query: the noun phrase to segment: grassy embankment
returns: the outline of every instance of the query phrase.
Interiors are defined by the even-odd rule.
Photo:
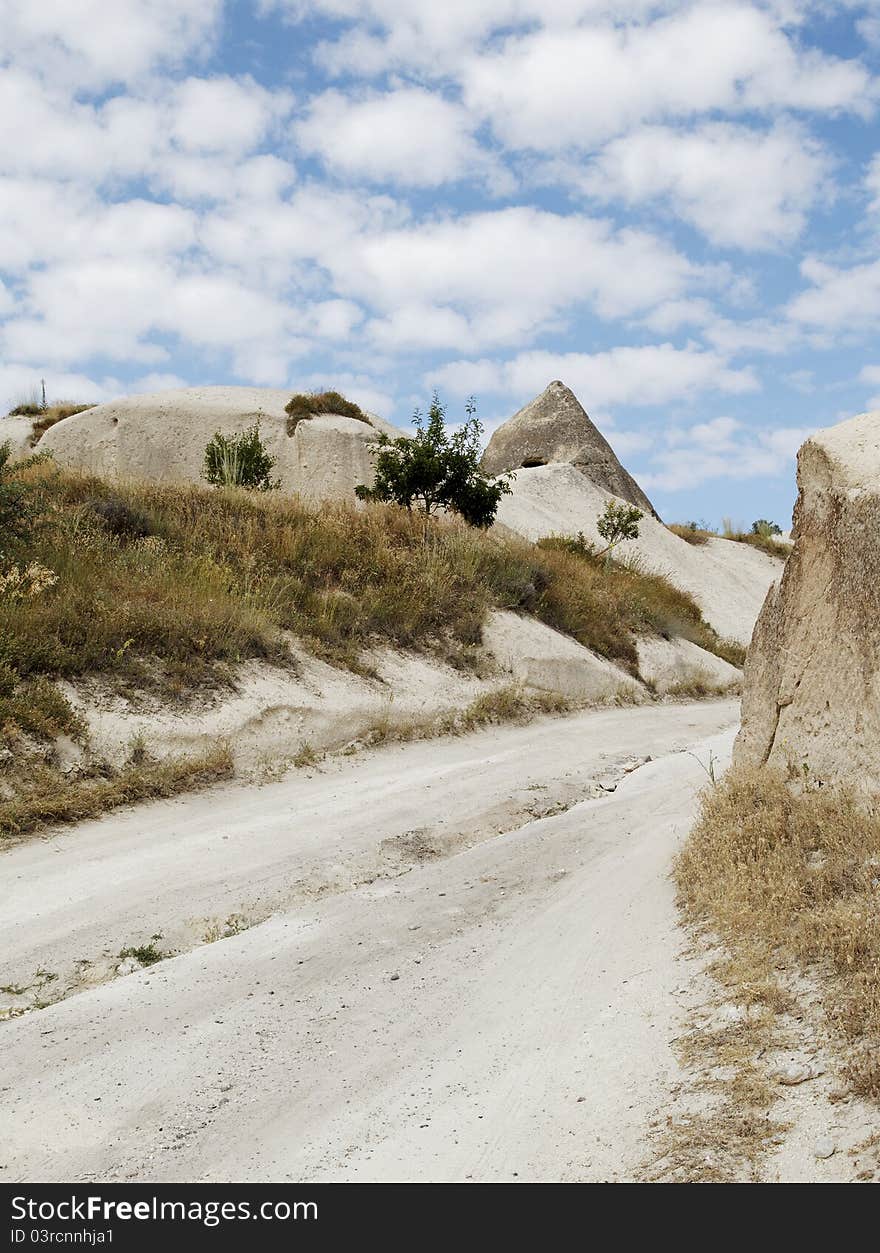
[[[467,528],[454,520],[439,520],[426,547],[415,519],[393,507],[326,505],[316,512],[287,496],[151,484],[109,484],[88,475],[61,472],[48,460],[12,472],[31,489],[38,517],[31,537],[14,555],[19,568],[34,562],[55,580],[34,595],[0,595],[0,733],[7,763],[16,761],[16,784],[7,768],[0,776],[0,835],[65,815],[75,817],[141,786],[147,795],[187,784],[185,764],[174,780],[137,752],[122,777],[102,766],[61,776],[48,748],[59,735],[81,739],[82,727],[52,681],[100,674],[126,687],[159,689],[167,700],[184,699],[201,687],[233,684],[235,663],[257,657],[281,666],[293,664],[287,632],[328,663],[368,673],[365,650],[379,642],[429,652],[464,670],[477,665],[482,621],[495,606],[531,614],[636,673],[638,633],[681,634],[738,663],[742,652],[717,639],[690,598],[656,576],[605,563],[566,541],[547,541],[540,546]],[[230,771],[229,754],[192,764],[196,781]]]

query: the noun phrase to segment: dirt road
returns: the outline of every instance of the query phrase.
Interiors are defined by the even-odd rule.
[[[633,1177],[643,1150],[645,1121],[677,1074],[669,1043],[677,1031],[677,991],[689,977],[667,876],[671,855],[692,817],[710,751],[725,760],[739,708],[731,701],[590,712],[522,727],[496,728],[459,739],[390,746],[258,788],[229,788],[144,807],[13,849],[0,858],[2,983],[32,989],[7,995],[7,1004],[66,998],[2,1023],[1,1163],[5,1180],[615,1179]],[[179,954],[135,973],[117,975],[122,950],[146,944]]]

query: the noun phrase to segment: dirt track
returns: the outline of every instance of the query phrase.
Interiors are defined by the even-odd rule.
[[[448,740],[393,746],[256,789],[229,788],[134,810],[11,850],[2,857],[2,983],[27,983],[39,968],[59,976],[49,985],[67,999],[3,1023],[2,1161],[5,1180],[631,1179],[643,1155],[645,1122],[675,1079],[676,992],[689,976],[666,872],[707,776],[695,756],[727,755],[738,710],[735,701],[592,712]],[[134,974],[110,978],[122,949],[145,941],[180,954]],[[206,943],[228,919],[249,929],[216,943]],[[633,770],[633,758],[656,758]]]

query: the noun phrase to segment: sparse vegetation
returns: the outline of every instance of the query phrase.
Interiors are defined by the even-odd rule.
[[[293,435],[299,422],[324,414],[332,414],[351,418],[372,425],[370,419],[357,404],[347,399],[334,389],[310,393],[301,393],[294,395],[285,407],[285,411],[288,415],[287,430],[288,435]]]
[[[685,524],[668,524],[667,529],[688,543],[695,546],[701,546],[706,544],[713,533],[707,529],[700,526],[693,521]]]
[[[745,531],[734,524],[732,518],[723,518],[721,533],[712,530],[707,525],[693,521],[682,524],[668,524],[667,529],[690,544],[697,546],[705,545],[710,538],[721,538],[755,547],[771,556],[785,560],[790,552],[790,545],[778,538],[782,534],[777,524],[759,520],[753,523],[750,531]]]
[[[117,770],[87,760],[64,773],[53,752],[59,735],[84,744],[84,727],[54,680],[98,676],[132,690],[154,689],[168,701],[234,682],[234,665],[250,657],[292,667],[291,635],[318,658],[370,674],[369,648],[382,643],[428,652],[464,670],[477,667],[482,623],[493,606],[530,614],[637,673],[636,634],[650,632],[681,634],[738,662],[702,620],[696,603],[661,578],[615,562],[608,571],[583,538],[560,537],[537,544],[468,527],[452,515],[435,519],[427,544],[418,517],[388,505],[326,504],[317,512],[295,499],[232,488],[113,483],[59,469],[47,458],[2,465],[0,501],[27,501],[14,520],[27,513],[34,525],[16,528],[15,551],[2,567],[11,584],[0,596],[0,831],[31,830],[43,823],[85,817],[141,796],[161,795],[227,769],[225,756],[204,766],[155,764],[144,753]],[[24,596],[21,571],[47,572]]]
[[[422,514],[425,537],[431,515],[443,510],[455,512],[470,526],[488,528],[493,524],[501,497],[511,491],[509,475],[491,479],[480,470],[482,426],[476,417],[473,401],[468,402],[465,423],[450,435],[445,426],[446,411],[435,392],[425,421],[417,408],[414,415],[415,436],[391,438],[381,433],[375,448],[376,465],[374,486],[359,485],[355,490],[359,499],[393,504]]]
[[[162,961],[169,955],[156,947],[156,939],[162,937],[152,937],[149,943],[134,947],[128,947],[121,950],[118,955],[121,960],[132,958],[139,962],[142,967],[147,967]]]
[[[281,481],[271,479],[270,474],[277,461],[269,454],[260,437],[259,426],[257,422],[245,431],[226,436],[218,430],[206,446],[203,475],[206,481],[214,486],[237,487],[260,491],[278,490]]]
[[[548,624],[575,636],[590,647],[606,656],[629,665],[634,671],[636,653],[633,635],[654,634],[685,637],[739,667],[743,665],[745,650],[734,641],[722,640],[704,621],[699,607],[690,595],[678,589],[659,575],[644,571],[636,561],[606,563],[606,557],[581,534],[574,536],[550,536],[538,541],[537,548],[554,556],[558,572],[553,589],[543,590],[543,598],[553,603],[554,612],[541,615]],[[591,631],[578,633],[577,621],[590,622]],[[606,630],[619,636],[616,645],[605,634]],[[619,639],[621,626],[628,632],[625,640]]]
[[[768,770],[737,769],[704,796],[701,815],[677,863],[676,876],[682,902],[690,918],[721,938],[738,964],[738,983],[745,986],[765,984],[786,967],[811,977],[822,991],[830,1030],[841,1051],[845,1073],[854,1092],[880,1099],[880,915],[876,903],[880,874],[880,821],[875,802],[840,787],[819,787],[806,769],[794,780]]]
[[[44,409],[38,408],[35,414],[27,416],[35,416],[37,420],[32,424],[32,432],[29,443],[32,447],[36,445],[46,431],[58,422],[67,418],[94,408],[95,404],[68,402],[59,402]]]
[[[58,823],[79,821],[140,800],[165,797],[231,777],[233,765],[231,751],[225,746],[220,746],[195,757],[127,764],[117,770],[104,763],[95,763],[70,775],[61,770],[50,755],[37,760],[18,755],[13,775],[8,777],[0,764],[0,782],[4,799],[0,799],[0,839],[21,836]]]
[[[596,524],[599,535],[606,541],[606,546],[601,555],[605,556],[607,565],[610,565],[614,548],[623,541],[639,538],[639,523],[644,516],[642,511],[634,506],[608,499],[605,507]]]
[[[765,523],[762,519],[755,523],[750,531],[745,531],[740,527],[735,526],[731,518],[722,519],[723,537],[734,542],[746,544],[770,555],[785,560],[790,552],[790,546],[775,537],[782,534],[778,526],[775,531],[771,529],[775,524]]]

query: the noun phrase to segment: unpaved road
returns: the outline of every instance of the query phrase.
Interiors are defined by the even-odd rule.
[[[642,1158],[645,1122],[678,1073],[669,1045],[678,1028],[676,993],[689,976],[667,876],[672,853],[689,824],[705,774],[697,759],[728,755],[739,707],[730,701],[598,711],[448,740],[392,746],[259,788],[226,788],[134,810],[9,850],[0,860],[2,983],[28,983],[38,969],[56,975],[42,995],[67,998],[2,1023],[0,1179],[21,1180],[623,1179],[633,1177]],[[180,954],[134,974],[111,978],[121,949],[150,940]],[[204,943],[228,917],[249,928],[216,943]],[[625,772],[647,754],[656,760]]]

